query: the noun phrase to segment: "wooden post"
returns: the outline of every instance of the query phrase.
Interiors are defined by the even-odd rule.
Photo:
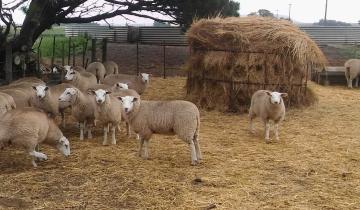
[[[12,48],[10,44],[8,44],[7,46],[6,44],[6,49],[5,66],[4,64],[5,72],[5,78],[8,83],[12,82],[13,78],[12,61]]]
[[[75,66],[76,62],[75,60],[76,56],[76,47],[74,43],[73,45],[73,66]]]
[[[97,40],[96,39],[92,39],[92,43],[91,48],[92,46],[91,53],[91,62],[95,62],[96,58],[96,42]]]
[[[137,41],[136,46],[136,71],[138,72],[136,72],[138,76],[140,75],[139,66],[139,44]]]
[[[41,54],[41,50],[40,48],[42,43],[43,37],[44,36],[41,36],[39,44],[37,48],[37,55],[38,53],[37,57],[38,55],[37,64],[37,74],[40,75],[40,64]]]
[[[163,43],[163,78],[166,79],[166,48],[164,40]]]
[[[71,37],[69,37],[68,48],[68,65],[70,65],[71,55]]]
[[[54,64],[55,54],[55,47],[56,41],[56,37],[54,34],[53,38],[53,42],[52,55],[51,62],[51,66],[52,68]]]
[[[86,43],[85,41],[83,48],[82,63],[83,68],[85,65],[85,59],[87,48],[88,43],[88,39],[86,39]]]
[[[65,64],[65,42],[62,42],[62,66],[66,65]]]
[[[105,62],[107,59],[107,42],[108,42],[107,38],[105,38],[103,39],[102,54],[102,62]]]

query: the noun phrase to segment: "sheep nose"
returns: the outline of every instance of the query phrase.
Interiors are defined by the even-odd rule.
[[[128,112],[128,108],[123,109],[126,111],[124,112]]]

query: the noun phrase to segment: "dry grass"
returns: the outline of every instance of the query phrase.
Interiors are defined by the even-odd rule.
[[[105,147],[101,145],[101,133],[99,128],[96,133],[96,140],[80,142],[75,127],[64,131],[71,140],[72,146],[72,156],[66,159],[50,148],[43,146],[43,151],[49,155],[49,160],[40,164],[36,170],[32,168],[29,159],[24,158],[24,151],[8,148],[0,152],[0,208],[53,209],[146,209],[201,209],[214,204],[221,209],[357,209],[360,205],[360,169],[359,165],[360,155],[360,147],[358,123],[360,112],[358,105],[360,94],[359,90],[350,90],[340,87],[324,87],[313,84],[309,85],[319,97],[319,103],[306,109],[289,110],[286,120],[281,127],[280,137],[283,141],[265,144],[262,138],[262,125],[257,123],[257,135],[250,135],[247,129],[247,115],[227,115],[216,111],[208,112],[202,111],[200,139],[204,160],[199,166],[194,167],[190,166],[190,155],[187,147],[184,143],[172,136],[154,136],[150,144],[150,160],[145,161],[136,156],[138,145],[135,139],[126,139],[123,133],[119,136],[118,145]],[[185,78],[155,79],[145,99],[176,99],[184,97]],[[192,182],[196,178],[201,178],[202,182]]]

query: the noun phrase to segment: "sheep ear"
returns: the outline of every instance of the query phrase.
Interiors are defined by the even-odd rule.
[[[106,91],[106,94],[111,94],[113,92],[109,91]]]
[[[49,87],[47,85],[44,90],[47,91],[49,90]]]
[[[119,101],[120,100],[122,102],[123,102],[122,97],[117,97]]]
[[[270,91],[265,91],[265,92],[268,96],[272,96]]]
[[[134,102],[138,101],[138,98],[134,98],[133,101]]]
[[[33,89],[36,90],[37,90],[36,86],[32,86]]]
[[[95,95],[96,94],[95,91],[96,90],[90,89],[87,91],[89,95]]]
[[[116,86],[119,87],[120,87],[119,83],[116,83]]]
[[[288,97],[288,94],[286,93],[281,93],[281,97]]]

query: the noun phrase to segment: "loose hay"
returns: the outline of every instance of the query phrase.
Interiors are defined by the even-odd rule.
[[[252,94],[259,89],[267,89],[287,92],[289,96],[288,105],[306,105],[311,98],[306,96],[306,82],[310,77],[311,67],[322,66],[326,63],[326,58],[313,40],[296,26],[288,21],[261,17],[219,18],[203,19],[194,23],[187,33],[188,40],[193,53],[188,62],[188,67],[189,76],[187,82],[188,99],[205,108],[223,111],[245,111],[250,102]]]
[[[190,166],[190,159],[187,145],[175,137],[155,135],[150,144],[150,160],[145,161],[136,156],[139,143],[133,139],[127,139],[123,132],[118,136],[118,145],[105,147],[101,146],[102,138],[102,128],[97,128],[94,140],[79,142],[78,131],[74,126],[64,130],[71,142],[72,155],[66,159],[50,148],[43,146],[42,150],[49,156],[49,160],[39,164],[38,169],[33,169],[29,159],[24,159],[24,151],[8,148],[0,152],[0,209],[12,208],[39,209],[200,209],[215,205],[219,209],[355,209],[359,207],[360,187],[360,145],[358,124],[360,91],[336,87],[324,87],[311,83],[310,88],[319,96],[319,103],[304,110],[294,109],[287,113],[286,120],[280,128],[281,142],[265,144],[262,136],[263,130],[262,125],[258,120],[256,125],[257,135],[251,135],[247,130],[247,116],[223,114],[217,111],[201,111],[200,142],[204,157],[203,163],[195,167]],[[148,93],[143,97],[147,99],[182,99],[185,95],[184,87],[186,78],[176,78],[162,79],[154,78]]]

